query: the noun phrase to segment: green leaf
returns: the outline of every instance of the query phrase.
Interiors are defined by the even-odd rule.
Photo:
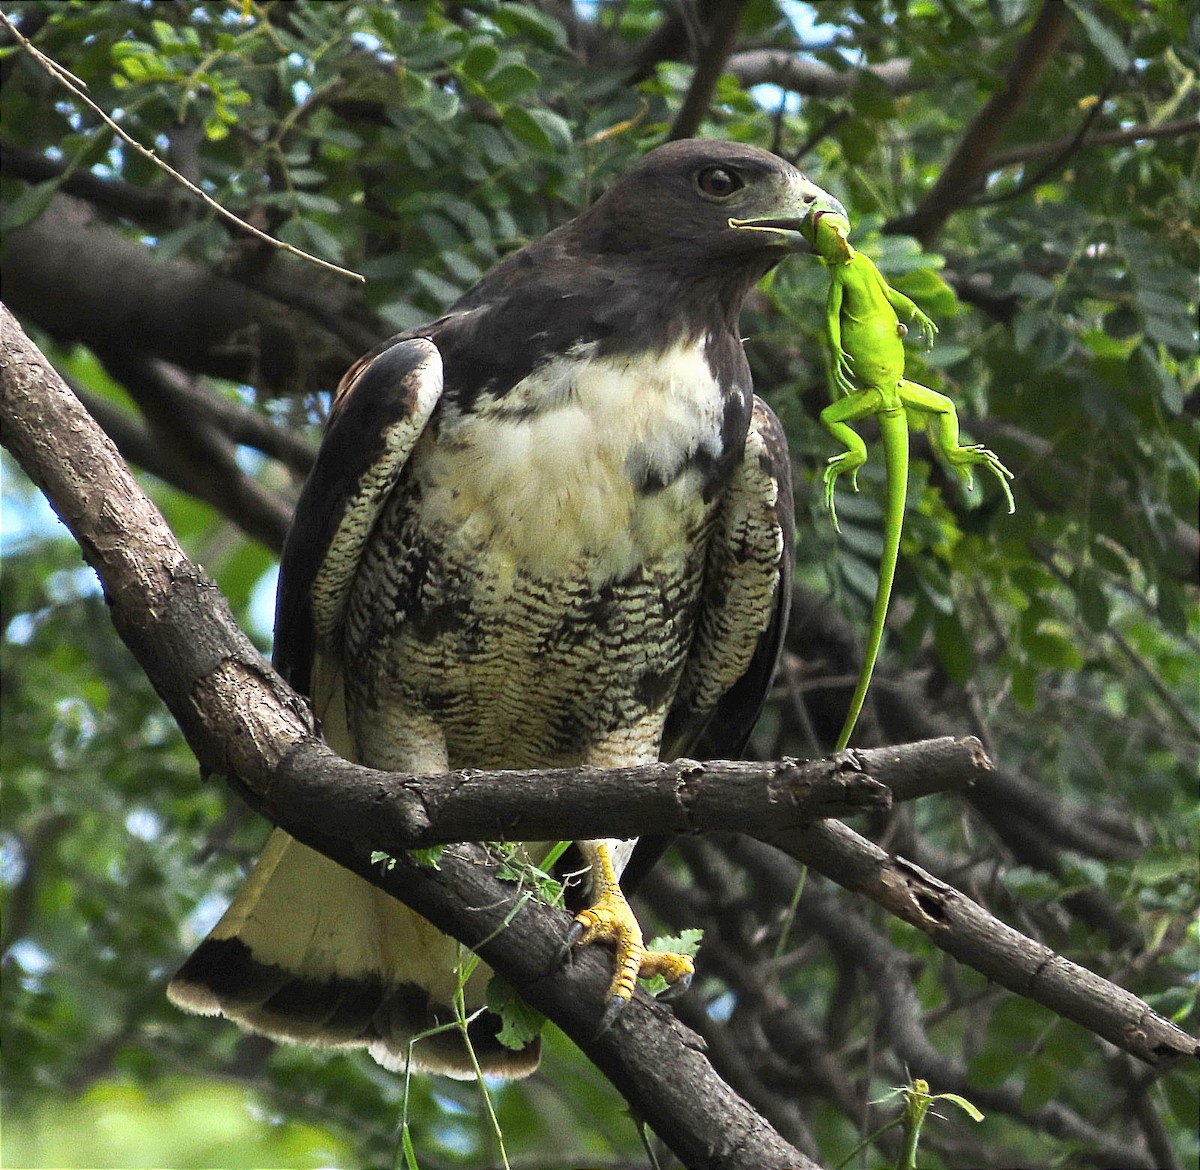
[[[937,614],[934,619],[934,643],[940,659],[951,677],[958,683],[965,683],[970,677],[974,668],[974,652],[957,612],[946,614]]]
[[[1063,892],[1062,884],[1052,875],[1044,871],[1025,866],[1013,866],[1004,871],[1003,878],[1005,886],[1018,896],[1034,901],[1048,902],[1059,898]]]
[[[1030,272],[1023,271],[1016,274],[1010,283],[1010,290],[1013,294],[1036,300],[1047,299],[1055,293],[1055,286],[1052,282]]]
[[[652,939],[648,945],[648,950],[673,952],[694,957],[697,953],[703,937],[703,930],[696,928],[686,928],[679,935],[665,936],[658,936]],[[640,980],[645,989],[653,996],[659,996],[670,986],[664,976],[655,974],[652,978]]]
[[[921,268],[888,280],[894,287],[907,295],[929,314],[935,317],[950,317],[959,311],[959,304],[955,293],[936,271],[928,268]]]
[[[513,2],[501,3],[492,18],[500,29],[515,37],[527,37],[545,48],[564,48],[567,43],[567,34],[561,23],[553,17],[528,4]]]
[[[1077,583],[1075,589],[1081,615],[1089,628],[1095,632],[1105,631],[1109,624],[1111,609],[1106,592],[1093,578],[1087,577]]]
[[[554,145],[550,137],[539,121],[530,111],[521,106],[511,106],[504,111],[502,117],[503,124],[516,141],[541,155],[549,155],[554,153]]]
[[[1044,315],[1036,310],[1023,307],[1015,316],[1012,323],[1012,331],[1013,343],[1018,353],[1028,353],[1044,321]]]
[[[1027,662],[1023,660],[1015,664],[1011,676],[1011,684],[1014,701],[1021,710],[1027,712],[1032,711],[1037,707],[1038,689],[1038,672]]]
[[[488,77],[484,86],[485,93],[493,102],[502,105],[510,102],[536,90],[542,80],[531,68],[521,63],[512,63],[502,67]]]
[[[960,1095],[953,1093],[940,1093],[933,1097],[933,1101],[946,1101],[956,1105],[974,1121],[981,1122],[985,1119],[985,1115],[972,1103]]]
[[[488,984],[486,995],[487,1008],[500,1017],[502,1023],[496,1039],[507,1048],[518,1050],[525,1048],[540,1035],[546,1022],[546,1016],[523,1000],[509,982],[494,973]]]
[[[1066,635],[1050,630],[1040,629],[1023,636],[1022,641],[1032,661],[1048,668],[1074,672],[1080,670],[1083,664],[1083,657],[1075,643]]]
[[[472,44],[462,59],[459,70],[465,77],[477,81],[483,81],[489,75],[499,59],[500,52],[497,46],[489,42],[480,41]]]
[[[57,177],[43,182],[27,186],[18,196],[6,205],[0,218],[0,229],[6,232],[13,231],[30,223],[43,213],[59,187],[60,181]]]
[[[1127,72],[1132,64],[1128,52],[1119,37],[1088,7],[1080,0],[1065,0],[1069,8],[1083,27],[1091,44],[1101,53],[1112,68],[1121,74]]]
[[[659,951],[668,951],[687,955],[693,958],[697,954],[703,938],[704,930],[697,928],[686,928],[677,935],[655,936],[648,945],[648,949]]]

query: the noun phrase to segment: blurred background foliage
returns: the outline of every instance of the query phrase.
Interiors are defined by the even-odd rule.
[[[246,627],[268,651],[276,542],[308,457],[304,444],[263,439],[248,417],[314,440],[335,373],[389,332],[433,317],[505,254],[571,216],[674,127],[732,9],[739,22],[697,131],[775,148],[847,202],[859,247],[939,322],[937,347],[910,355],[910,375],[955,397],[966,430],[1016,470],[1017,515],[1008,518],[990,483],[968,496],[918,447],[889,641],[865,736],[896,741],[941,731],[980,734],[1002,767],[994,784],[968,798],[932,798],[859,827],[967,891],[1020,929],[1132,990],[1184,1027],[1197,1030],[1197,436],[1197,18],[1173,0],[1069,0],[1057,49],[1024,86],[1010,84],[1040,6],[1030,0],[688,1],[153,3],[9,3],[5,12],[133,135],[255,226],[368,277],[360,289],[237,234],[118,140],[8,39],[0,55],[5,300],[122,445],[184,545],[215,577]],[[169,975],[219,914],[266,833],[218,784],[204,784],[177,731],[109,625],[102,596],[69,537],[5,456],[2,578],[4,1158],[8,1166],[386,1166],[398,1158],[402,1084],[366,1058],[284,1048],[172,1010],[162,994]],[[813,875],[793,927],[761,873],[728,868],[737,844],[688,842],[648,885],[643,913],[708,928],[698,985],[681,1011],[725,1057],[724,1074],[798,1145],[834,1165],[896,1108],[875,1103],[910,1073],[980,1103],[988,1120],[931,1122],[921,1148],[926,1166],[1194,1165],[1198,1098],[1194,1069],[1158,1075],[951,961],[919,934],[843,894],[840,913],[868,934],[821,925],[828,888]],[[859,496],[839,496],[840,540],[813,489],[832,446],[815,419],[826,398],[821,345],[825,272],[799,258],[769,278],[742,320],[757,386],[788,425],[797,473],[799,587],[791,652],[754,747],[765,756],[827,752],[859,657],[850,633],[865,624],[880,548],[882,459],[867,463]],[[494,1088],[507,1157],[522,1167],[646,1165],[638,1129],[613,1091],[552,1028],[542,1072],[527,1082]],[[475,1086],[418,1078],[407,1107],[421,1167],[491,1167],[501,1158]],[[208,302],[234,288],[292,337],[283,365],[239,357],[203,334]],[[98,284],[85,266],[117,239],[185,285],[200,271],[226,283],[195,287],[165,341],[126,251]],[[939,207],[935,184],[960,149],[987,138],[977,112],[1015,88],[999,138]],[[934,1067],[915,1067],[871,963],[882,953],[902,980]],[[89,245],[63,261],[52,248],[81,206]],[[769,1020],[782,1011],[811,1029],[789,1058]]]

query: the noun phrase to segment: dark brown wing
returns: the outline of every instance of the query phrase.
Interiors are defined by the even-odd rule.
[[[338,624],[348,588],[372,527],[442,392],[442,366],[437,346],[424,337],[393,342],[357,361],[339,383],[327,431],[315,464],[302,490],[282,555],[277,598],[273,663],[290,685],[311,696],[313,660]]]
[[[669,715],[663,742],[663,757],[735,758],[741,753],[762,710],[782,646],[788,614],[794,559],[794,511],[788,450],[782,426],[766,404],[756,397],[743,457],[725,491],[710,542],[701,605],[692,646],[677,696]]]

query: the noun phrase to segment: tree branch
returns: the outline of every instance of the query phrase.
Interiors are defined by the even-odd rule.
[[[1022,1101],[1022,1086],[1009,1084],[988,1088],[972,1083],[965,1065],[938,1049],[928,1035],[906,955],[862,915],[849,908],[822,883],[806,882],[797,907],[797,924],[819,934],[847,968],[863,971],[865,990],[878,1004],[879,1028],[884,1032],[899,1066],[937,1086],[939,1091],[953,1091],[966,1095],[983,1110],[1007,1113],[1035,1131],[1048,1132],[1096,1152],[1111,1165],[1153,1167],[1144,1150],[1101,1131],[1056,1100],[1031,1111]],[[788,905],[800,879],[800,870],[794,861],[762,843],[743,837],[732,840],[727,852],[755,880],[755,900]],[[796,1011],[789,1005],[781,1005],[778,1015]],[[775,1020],[767,1031],[775,1034]]]
[[[1081,152],[1099,146],[1124,145],[1136,142],[1149,141],[1200,134],[1200,125],[1195,118],[1184,118],[1155,125],[1145,125],[1116,130],[1101,131],[1086,137],[1076,144],[1074,135],[1067,135],[1053,140],[1030,144],[994,155],[988,162],[988,170],[992,171],[1045,158],[1053,158],[1076,145]]]
[[[277,552],[282,548],[293,510],[291,503],[258,483],[238,467],[231,447],[201,426],[190,431],[195,443],[185,446],[111,402],[73,386],[81,402],[114,441],[122,457],[182,491],[213,505],[250,537]],[[180,421],[196,421],[185,412]]]
[[[922,930],[937,946],[994,981],[1078,1023],[1123,1050],[1152,1065],[1165,1064],[1185,1056],[1200,1057],[1200,1045],[1135,996],[1006,925],[956,889],[900,857],[894,857],[838,821],[828,821],[775,833],[766,840],[848,889],[866,895],[899,918]]]
[[[1039,78],[1066,34],[1070,21],[1070,10],[1059,0],[1045,0],[1031,29],[1017,49],[1002,86],[983,107],[965,130],[957,148],[947,162],[933,187],[912,212],[891,221],[883,229],[889,233],[914,235],[924,246],[930,245],[949,216],[964,205],[989,172],[988,161],[1013,119],[1028,99]]]
[[[203,767],[246,783],[251,803],[302,840],[366,876],[375,872],[361,860],[384,843],[393,848],[406,823],[413,834],[425,831],[427,819],[411,807],[403,813],[379,797],[389,786],[412,781],[341,762],[314,736],[301,701],[260,659],[212,584],[183,554],[156,508],[145,498],[110,443],[8,314],[0,307],[4,441],[50,499],[104,583],[116,627],[177,719]],[[1002,984],[1049,1007],[1153,1065],[1196,1052],[1196,1043],[1134,996],[1011,929],[954,889],[833,821],[768,833],[766,839],[850,889],[863,893],[929,935],[937,945]],[[415,883],[407,858],[396,863],[405,875],[402,899],[471,945],[485,935],[451,912],[448,882],[462,867],[443,865],[438,877]],[[534,973],[528,965],[509,965],[508,944],[491,940],[502,956],[497,968],[523,989]],[[463,873],[479,869],[483,855],[470,850]],[[603,1045],[598,1055],[585,1049],[603,1067],[615,1059]],[[673,780],[665,804],[679,817]],[[396,894],[394,883],[378,875],[371,879]],[[977,761],[978,749],[966,741],[955,750],[966,748]],[[320,775],[313,777],[307,763],[320,760]],[[431,900],[429,906],[412,891],[418,885]],[[589,785],[573,787],[586,800]],[[493,904],[465,898],[465,905]]]
[[[13,311],[25,315],[60,341],[81,341],[102,358],[134,349],[190,370],[282,392],[301,393],[331,388],[362,350],[356,339],[343,336],[336,313],[322,319],[287,307],[232,280],[180,259],[163,264],[149,250],[102,221],[86,203],[61,193],[54,196],[40,217],[6,236],[2,272],[5,301]]]
[[[844,96],[850,93],[863,76],[867,75],[881,82],[894,94],[901,95],[926,87],[929,83],[913,79],[911,60],[897,59],[874,66],[840,70],[816,60],[804,58],[791,51],[780,49],[754,49],[733,54],[727,62],[726,71],[733,74],[745,89],[760,84],[772,84],[789,91],[812,97],[829,98]]]
[[[746,0],[722,0],[707,27],[707,40],[700,50],[689,89],[670,129],[668,140],[676,140],[692,137],[698,129],[707,111],[718,82],[734,46]]]
[[[62,160],[52,159],[43,154],[9,142],[0,142],[0,170],[6,177],[36,183],[58,179],[60,191],[80,198],[112,214],[129,219],[147,228],[163,230],[178,226],[181,220],[179,201],[173,197],[174,191],[164,186],[145,187],[118,179],[100,177],[85,167],[80,169],[78,159]]]
[[[103,109],[88,96],[83,82],[39,50],[0,12],[0,23],[31,57],[58,83],[95,114],[123,142],[199,199],[213,212],[265,244],[293,255],[327,270],[363,283],[365,277],[273,237],[229,211],[200,187],[167,163],[153,150],[145,146],[132,136]]]

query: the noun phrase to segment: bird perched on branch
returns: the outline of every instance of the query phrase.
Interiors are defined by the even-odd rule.
[[[760,278],[792,251],[809,250],[800,230],[813,208],[842,209],[784,160],[750,146],[685,140],[651,151],[586,212],[503,261],[436,321],[395,336],[358,361],[341,380],[317,463],[302,493],[281,563],[274,662],[286,679],[311,699],[329,743],[345,757],[379,769],[425,773],[458,769],[636,765],[705,748],[709,755],[738,755],[761,708],[782,641],[792,568],[793,510],[785,435],[768,407],[755,397],[737,326],[743,299]],[[170,985],[174,1002],[286,1041],[366,1048],[384,1065],[403,1068],[412,1035],[453,1019],[456,944],[406,907],[277,829],[240,894]],[[608,942],[616,951],[608,1014],[628,1001],[639,973],[685,985],[693,968],[688,956],[648,951],[618,882],[634,842],[596,839],[576,843],[590,869],[590,889],[566,943]],[[471,1043],[485,1072],[519,1076],[537,1065],[537,1041],[515,1052],[496,1041],[497,1017],[483,1012],[470,1025]],[[414,1046],[414,1064],[450,1075],[473,1075],[459,1031],[448,1028]],[[480,966],[466,987],[468,1011],[481,1004],[488,971]]]

